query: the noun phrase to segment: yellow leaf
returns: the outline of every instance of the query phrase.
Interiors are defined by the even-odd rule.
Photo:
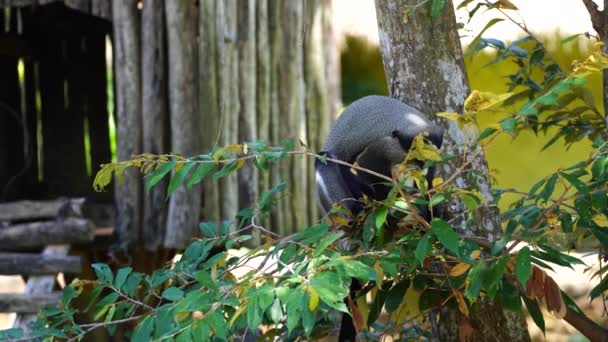
[[[597,214],[593,216],[593,220],[597,225],[601,227],[605,227],[608,226],[608,220],[606,216],[602,214]]]
[[[470,255],[473,260],[477,260],[480,256],[481,254],[481,250],[474,250]]]
[[[232,144],[224,147],[224,150],[227,152],[231,152],[237,155],[241,154],[243,150],[243,146],[239,144]]]
[[[348,226],[349,224],[349,220],[345,216],[337,214],[334,214],[329,217],[331,222],[342,226]]]
[[[404,299],[397,309],[394,318],[394,322],[398,324],[412,319],[420,314],[419,305],[421,291],[415,289],[411,281],[410,285],[405,294]]]
[[[368,305],[367,301],[366,296],[359,296],[355,301],[361,315],[363,323],[363,327],[362,328],[363,330],[367,329],[367,323],[370,311],[369,305]]]
[[[439,177],[435,177],[437,178],[433,178],[432,183],[433,188],[438,188],[442,185],[444,181],[443,178]]]
[[[457,277],[467,272],[471,266],[471,265],[461,262],[457,264],[450,270],[449,275],[452,277]]]
[[[441,112],[436,114],[437,116],[445,118],[449,120],[456,121],[458,121],[460,115],[458,113],[452,112]]]
[[[248,148],[249,148],[247,144],[243,144],[243,154],[246,154],[244,155],[248,154]]]
[[[379,261],[376,261],[373,267],[377,274],[377,278],[378,280],[376,283],[376,288],[379,289],[380,289],[380,284],[382,284],[384,277],[384,272]]]
[[[240,159],[237,163],[236,168],[231,172],[235,172],[241,168],[242,168],[245,163],[245,159]]]
[[[438,148],[432,144],[425,141],[423,134],[419,134],[419,135],[415,137],[409,150],[407,158],[408,160],[415,159],[426,161],[426,160],[439,161],[441,160],[441,155]]]
[[[310,295],[310,299],[308,305],[308,307],[311,312],[315,310],[318,306],[319,302],[319,297],[316,291],[311,286],[307,286],[306,288],[306,292]]]
[[[452,288],[452,292],[455,298],[458,305],[459,311],[467,317],[469,317],[469,309],[463,295],[458,289],[454,288]]]
[[[224,152],[224,148],[220,148],[214,153],[213,160],[216,161],[217,161],[221,159]]]
[[[478,112],[486,110],[502,102],[511,97],[513,93],[496,94],[491,92],[480,92],[474,89],[465,101],[464,106],[465,113],[474,112]]]
[[[237,309],[232,318],[230,321],[230,326],[232,327],[237,318],[245,311],[247,307],[246,303],[242,303],[242,305],[239,305],[238,309]]]

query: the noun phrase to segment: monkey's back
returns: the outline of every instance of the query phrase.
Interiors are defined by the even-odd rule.
[[[328,136],[327,141],[322,151],[330,152],[336,157],[342,160],[352,162],[360,152],[381,136],[390,137],[394,131],[398,131],[407,136],[415,136],[424,131],[432,131],[434,126],[417,110],[393,98],[373,95],[362,98],[347,106],[336,121]]]

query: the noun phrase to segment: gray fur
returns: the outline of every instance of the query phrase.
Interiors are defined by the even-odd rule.
[[[429,121],[417,110],[393,98],[382,96],[368,96],[354,102],[345,108],[330,131],[322,152],[327,152],[330,157],[351,163],[356,162],[362,167],[366,168],[390,177],[393,166],[403,161],[412,141],[417,135],[426,132],[428,139],[440,147],[443,133],[441,129]],[[346,207],[352,211],[354,206],[354,198],[361,188],[369,188],[374,190],[377,197],[386,196],[386,191],[376,184],[383,181],[377,177],[361,172],[352,177],[337,165],[324,165],[317,163],[316,175],[319,204],[325,212],[330,211],[332,203],[342,202]],[[401,137],[401,141],[394,135],[395,131]]]

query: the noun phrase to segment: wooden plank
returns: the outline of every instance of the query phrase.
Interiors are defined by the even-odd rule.
[[[195,71],[197,64],[197,10],[194,2],[178,1],[166,1],[165,6],[167,30],[168,63],[171,67],[168,74],[171,130],[171,150],[189,156],[200,153],[201,147],[200,133],[202,129],[198,108],[197,88],[193,85],[197,84],[197,75]],[[183,185],[173,193],[169,202],[169,209],[164,244],[165,248],[184,248],[197,233],[200,212],[201,198],[200,184],[188,192]]]
[[[34,314],[36,313],[46,306],[55,306],[60,302],[61,296],[61,292],[52,292],[54,293],[38,294],[5,293],[0,293],[0,312],[5,313],[25,313]]]
[[[117,125],[117,157],[119,161],[129,160],[133,155],[142,152],[141,86],[140,33],[139,11],[137,7],[137,1],[132,0],[116,1],[112,4],[114,28],[113,42],[114,60],[115,89]],[[141,178],[139,172],[131,169],[126,171],[123,177],[123,183],[115,186],[115,197],[116,213],[115,230],[118,244],[124,248],[131,246],[138,242],[141,218]]]
[[[167,56],[165,30],[164,0],[148,0],[143,3],[142,16],[142,109],[143,131],[143,150],[150,153],[161,154],[169,152],[168,143],[168,123],[167,72],[166,68]],[[155,250],[162,246],[165,234],[167,209],[166,191],[168,180],[165,178],[148,192],[144,199],[142,234],[143,244],[149,250]]]
[[[81,264],[81,258],[77,256],[61,256],[47,255],[36,253],[0,253],[0,274],[5,275],[44,275],[55,274],[60,272],[67,273],[80,273],[82,269]]]
[[[95,228],[91,221],[85,219],[75,218],[68,218],[64,220],[38,222],[14,225],[0,229],[0,250],[11,250],[55,244],[62,244],[67,243],[71,244],[92,242],[94,238]]]
[[[238,96],[240,110],[238,120],[238,142],[248,142],[257,140],[256,95],[256,16],[256,3],[252,0],[246,0],[237,2],[238,57],[238,83],[239,87]],[[249,208],[253,206],[258,196],[258,173],[253,163],[246,163],[239,171],[237,176],[239,192],[239,209]],[[253,239],[248,243],[252,246],[259,246],[259,231],[255,230]]]
[[[213,0],[205,0],[200,2],[199,36],[199,93],[201,117],[204,121],[202,138],[203,150],[207,152],[211,151],[218,143],[221,113],[219,108],[220,104],[218,96],[219,90],[219,83],[218,74],[219,70],[218,39],[217,10],[218,2]],[[203,183],[203,216],[205,220],[216,222],[221,221],[221,207],[218,182],[208,177]]]
[[[52,295],[56,280],[56,278],[53,274],[52,276],[32,276],[27,281],[24,293],[25,296],[37,296]],[[16,328],[23,328],[25,336],[28,336],[30,332],[29,323],[36,319],[36,314],[18,315],[13,325]],[[66,256],[69,250],[69,246],[65,245],[58,245],[54,246],[47,246],[42,253],[44,256]],[[38,312],[33,307],[31,312]],[[39,303],[43,303],[40,299]],[[50,303],[52,306],[54,303]]]
[[[30,201],[28,200],[12,202],[0,204],[0,221],[11,221],[32,220],[57,217],[69,213],[77,215],[81,215],[84,202],[84,198],[77,198],[73,199],[62,199],[42,201]]]

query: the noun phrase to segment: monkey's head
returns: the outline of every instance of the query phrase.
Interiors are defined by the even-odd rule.
[[[382,96],[369,96],[358,100],[346,107],[330,131],[323,151],[328,157],[337,159],[350,163],[356,163],[360,166],[391,178],[392,168],[403,161],[416,136],[422,134],[437,147],[441,146],[443,138],[443,130],[428,120],[417,110],[393,98]],[[353,173],[348,167],[329,162],[323,163],[317,160],[315,167],[318,199],[320,207],[327,213],[334,203],[340,203],[354,213],[362,209],[358,199],[365,195],[371,199],[384,200],[390,189],[385,186],[382,179],[363,172]]]

